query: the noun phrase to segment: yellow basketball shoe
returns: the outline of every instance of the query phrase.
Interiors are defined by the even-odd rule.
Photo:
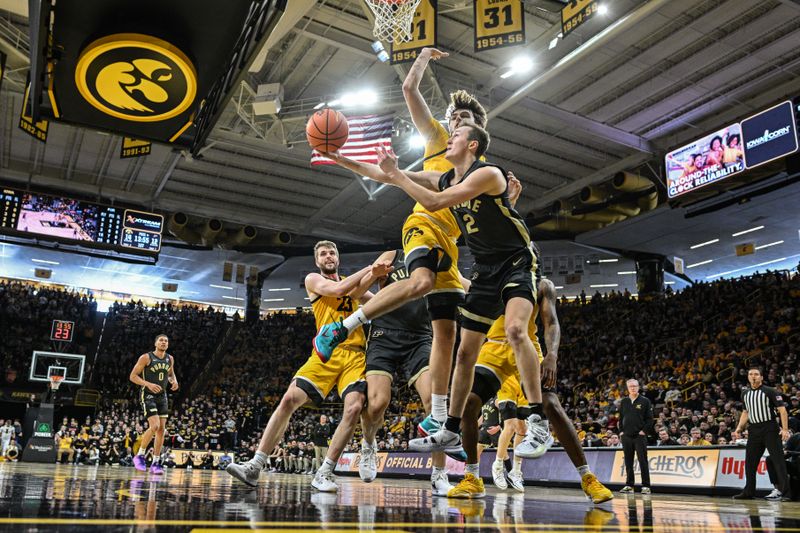
[[[583,490],[589,499],[591,499],[594,504],[599,504],[613,499],[613,493],[598,480],[595,475],[591,473],[587,473],[582,477],[581,484]]]
[[[466,473],[464,478],[454,487],[447,494],[449,498],[463,498],[467,499],[482,498],[485,496],[484,484],[482,479],[470,473]]]

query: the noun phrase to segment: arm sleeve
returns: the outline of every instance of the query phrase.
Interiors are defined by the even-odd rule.
[[[774,408],[776,408],[785,406],[782,396],[777,390],[778,389],[770,387],[765,389],[765,393],[768,397]]]

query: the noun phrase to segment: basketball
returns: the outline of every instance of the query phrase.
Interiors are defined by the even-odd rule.
[[[325,108],[315,112],[309,119],[306,128],[306,133],[307,139],[311,147],[320,152],[334,152],[340,149],[344,145],[348,138],[349,130],[347,119],[341,112],[329,108]]]

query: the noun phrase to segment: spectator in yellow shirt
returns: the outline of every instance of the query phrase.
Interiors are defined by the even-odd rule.
[[[700,428],[696,427],[691,429],[690,434],[692,439],[686,444],[689,446],[711,446],[711,443],[703,438]]]

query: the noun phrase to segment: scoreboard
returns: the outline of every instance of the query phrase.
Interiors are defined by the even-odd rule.
[[[31,192],[3,187],[0,191],[0,233],[17,234],[50,240],[72,242],[93,247],[109,248],[125,252],[156,254],[160,251],[164,220],[163,215],[119,207],[99,204],[71,198]]]

